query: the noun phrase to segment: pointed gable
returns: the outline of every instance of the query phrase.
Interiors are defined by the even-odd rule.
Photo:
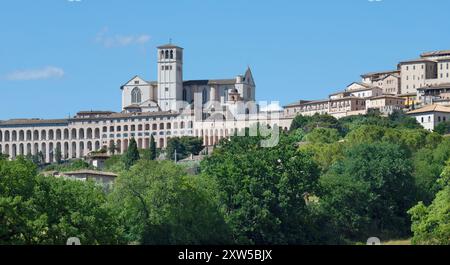
[[[251,69],[249,68],[251,67],[248,67],[245,73],[244,77],[245,83],[246,81],[249,85],[254,86],[255,86],[255,84]]]
[[[122,86],[121,89],[126,86],[134,86],[145,85],[149,85],[149,82],[146,81],[140,77],[136,75]]]

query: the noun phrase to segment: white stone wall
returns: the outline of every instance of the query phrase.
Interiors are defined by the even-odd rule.
[[[427,113],[423,113],[413,114],[410,115],[416,118],[417,122],[423,126],[426,130],[433,131],[439,123],[447,121],[450,121],[450,113],[436,112],[431,112]]]

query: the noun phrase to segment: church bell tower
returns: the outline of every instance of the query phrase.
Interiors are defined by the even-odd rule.
[[[183,87],[183,48],[170,44],[159,46],[158,48],[158,104],[162,111],[178,111],[182,107]]]

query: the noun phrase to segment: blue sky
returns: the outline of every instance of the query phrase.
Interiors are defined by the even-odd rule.
[[[82,0],[76,3],[65,0],[6,0],[0,2],[0,119],[23,118],[63,118],[82,110],[107,110],[120,111],[121,96],[119,87],[136,74],[148,80],[156,80],[156,46],[167,43],[170,38],[177,44],[185,48],[184,79],[231,78],[244,72],[247,66],[251,66],[257,85],[257,100],[278,101],[284,104],[301,99],[325,99],[329,93],[340,90],[353,81],[359,80],[362,73],[395,68],[400,60],[414,58],[424,51],[450,49],[450,20],[448,15],[450,0],[384,0],[376,3],[366,0],[189,0],[154,1],[150,0]]]

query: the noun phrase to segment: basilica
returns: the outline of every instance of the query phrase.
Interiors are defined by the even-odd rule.
[[[242,131],[255,123],[264,123],[268,125],[287,129],[292,119],[283,119],[271,113],[261,111],[255,100],[256,85],[250,68],[233,78],[217,79],[183,80],[183,48],[170,44],[157,47],[157,80],[149,81],[137,75],[120,87],[122,94],[122,106],[120,112],[104,111],[80,111],[73,117],[65,119],[20,119],[0,121],[0,153],[6,154],[12,159],[21,155],[33,155],[42,153],[47,163],[54,162],[56,150],[61,152],[63,159],[83,158],[90,153],[115,146],[120,154],[127,150],[130,139],[135,138],[139,148],[148,148],[152,134],[159,148],[164,149],[171,137],[191,136],[201,138],[205,146],[213,146],[223,139]]]

